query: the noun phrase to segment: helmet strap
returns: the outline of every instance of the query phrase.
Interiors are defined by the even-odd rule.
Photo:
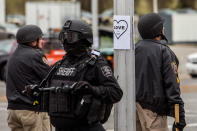
[[[163,40],[165,40],[168,44],[168,40],[164,34],[161,34],[162,41]]]
[[[39,37],[37,40],[36,48],[39,49]]]
[[[30,46],[37,49],[39,49],[39,39],[36,40],[36,45],[34,46]]]

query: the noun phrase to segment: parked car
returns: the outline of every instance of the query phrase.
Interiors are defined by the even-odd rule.
[[[111,29],[112,28],[100,28],[99,31],[100,46],[99,49],[102,54],[107,60],[109,64],[113,69],[114,67],[114,56],[113,41],[113,33]]]
[[[186,68],[191,77],[193,78],[197,77],[197,53],[192,53],[194,54],[190,54],[187,58]]]
[[[20,14],[10,14],[8,15],[7,16],[7,22],[12,23],[17,25],[22,26],[25,24],[25,16]]]
[[[192,14],[196,14],[197,12],[197,11],[190,8],[185,8],[181,9],[175,10],[179,13]]]
[[[83,10],[82,9],[81,15],[81,19],[90,25],[92,25],[92,14],[90,12]]]
[[[7,64],[9,56],[13,53],[17,46],[17,43],[15,39],[11,39],[7,40],[1,40],[0,43],[0,80],[6,81],[4,80],[6,80],[6,76]]]
[[[104,25],[113,25],[113,16],[114,12],[113,14],[113,9],[110,9],[106,10],[99,15],[99,24]]]
[[[0,24],[1,27],[4,27],[5,31],[11,34],[15,37],[17,32],[19,28],[17,25],[10,23],[6,23],[4,24]]]
[[[5,27],[1,25],[0,26],[0,40],[14,38],[15,37],[13,33],[9,32],[7,32]]]

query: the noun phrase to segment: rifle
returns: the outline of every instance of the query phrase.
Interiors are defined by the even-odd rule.
[[[67,85],[66,85],[62,87],[54,87],[42,88],[38,88],[40,92],[50,91],[53,92],[57,93],[58,92],[62,92],[66,93],[71,91],[77,83],[78,82],[74,82],[71,86]]]
[[[58,61],[52,68],[46,76],[41,82],[39,85],[39,87],[43,88],[46,84],[46,83],[51,76],[57,69],[61,64],[63,60],[59,61]]]
[[[22,91],[22,94],[27,94],[29,93],[31,97],[32,95],[34,99],[35,99],[33,103],[34,107],[35,106],[39,104],[38,99],[38,98],[40,95],[40,90],[43,90],[46,85],[47,82],[53,73],[56,71],[63,61],[63,58],[62,60],[57,62],[51,69],[44,79],[43,79],[39,85],[29,85],[25,86],[25,90]]]

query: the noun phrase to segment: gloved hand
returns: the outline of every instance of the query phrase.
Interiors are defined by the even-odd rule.
[[[37,85],[27,85],[26,84],[25,89],[22,93],[27,95],[31,97],[38,97],[40,93],[39,88],[39,86]]]
[[[79,81],[75,86],[73,89],[73,93],[80,94],[91,94],[93,89],[92,88],[94,87],[87,82],[85,81]]]
[[[178,131],[183,131],[183,129],[186,125],[185,116],[184,106],[185,105],[181,104],[179,106],[179,123],[174,124],[176,123],[174,122],[173,126],[172,131],[176,131],[176,128],[178,128]]]
[[[182,119],[182,123],[180,120],[180,122],[175,124],[175,121],[173,125],[172,131],[176,131],[176,128],[178,128],[178,131],[183,131],[183,129],[186,125],[185,120],[183,121]]]
[[[100,92],[99,88],[93,86],[87,82],[85,81],[80,81],[74,86],[73,93],[78,94],[91,94],[97,96],[99,96]]]

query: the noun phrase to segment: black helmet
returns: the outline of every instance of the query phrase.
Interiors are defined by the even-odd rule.
[[[59,35],[59,39],[63,44],[66,43],[72,44],[77,42],[81,40],[87,40],[88,44],[88,46],[91,46],[93,42],[93,36],[91,27],[86,23],[84,21],[78,20],[67,20],[64,25]]]
[[[145,15],[140,18],[138,25],[138,30],[140,34],[143,39],[152,39],[156,37],[157,36],[162,35],[162,32],[164,20],[162,17],[155,13],[151,13],[146,15]]]
[[[43,35],[42,31],[41,30],[38,26],[34,25],[26,25],[22,27],[17,31],[16,37],[17,41],[19,44],[23,44],[35,41],[36,40]]]

